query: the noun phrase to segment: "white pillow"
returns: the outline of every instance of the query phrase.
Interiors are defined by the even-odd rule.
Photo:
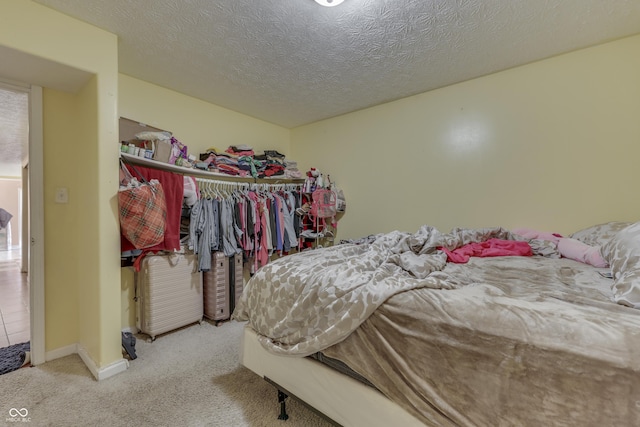
[[[605,244],[615,236],[619,232],[633,223],[628,222],[613,221],[592,226],[578,231],[570,235],[569,237],[580,241],[590,246],[601,246]]]
[[[614,280],[612,287],[614,294],[614,299],[617,303],[635,308],[640,308],[640,222],[632,224],[620,231],[611,239],[601,247],[601,252],[605,260],[609,263]]]

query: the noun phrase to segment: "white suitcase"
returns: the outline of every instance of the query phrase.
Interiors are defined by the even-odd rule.
[[[170,255],[149,255],[144,258],[136,282],[137,290],[136,294],[137,326],[140,331],[150,336],[153,341],[157,335],[194,323],[202,321],[203,313],[203,301],[202,274],[196,270],[197,258],[194,254],[172,254]]]

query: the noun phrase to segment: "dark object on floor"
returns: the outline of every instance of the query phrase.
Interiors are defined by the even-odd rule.
[[[122,345],[125,350],[129,356],[133,360],[137,358],[135,350],[136,339],[131,332],[122,332]]]
[[[24,365],[27,355],[30,350],[30,342],[26,342],[24,343],[16,344],[8,346],[9,347],[0,348],[0,375],[17,370]]]

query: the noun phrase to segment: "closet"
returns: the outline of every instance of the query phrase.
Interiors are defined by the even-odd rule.
[[[180,166],[154,160],[153,156],[137,155],[121,151],[122,166],[133,176],[147,180],[157,179],[162,185],[167,204],[167,225],[164,242],[147,249],[136,249],[123,237],[121,265],[137,271],[154,263],[143,260],[148,257],[166,257],[154,265],[187,264],[192,274],[185,275],[185,289],[194,289],[203,303],[198,306],[193,299],[185,299],[183,305],[190,310],[190,314],[171,312],[173,306],[177,306],[177,295],[165,286],[164,295],[153,295],[153,283],[145,283],[146,299],[158,302],[156,307],[140,306],[138,286],[142,286],[141,278],[150,276],[149,272],[135,273],[133,281],[136,287],[133,298],[136,304],[136,327],[154,339],[156,334],[179,328],[199,316],[218,323],[229,319],[242,292],[245,282],[261,267],[279,257],[304,250],[308,250],[333,244],[336,223],[335,218],[318,218],[312,209],[313,195],[306,179],[289,179],[278,177],[262,178],[240,177]],[[139,123],[121,118],[121,141],[130,141],[141,129]],[[160,283],[163,276],[177,278],[173,271],[156,275]],[[166,322],[168,317],[185,319],[182,324]],[[144,130],[161,130],[144,126]],[[141,318],[151,319],[142,324]],[[195,307],[202,312],[194,314]]]
[[[179,227],[167,226],[165,241],[159,245],[148,249],[127,251],[131,249],[123,236],[122,265],[134,267],[135,277],[136,327],[154,340],[156,335],[193,323],[193,319],[205,317],[216,324],[229,319],[241,294],[245,283],[255,271],[275,258],[316,246],[319,239],[316,235],[304,237],[303,231],[314,223],[302,208],[304,200],[310,200],[309,195],[303,193],[304,180],[253,179],[217,176],[209,172],[190,170],[122,153],[123,166],[134,176],[142,177],[147,180],[158,179],[163,186],[167,203],[167,223],[179,222]],[[176,266],[185,265],[196,275],[184,275],[185,283],[181,282],[169,267],[173,262]],[[143,278],[154,277],[152,269],[154,265],[164,269],[159,275],[156,271],[157,284]],[[182,289],[179,295],[172,291],[173,286],[164,279],[170,276],[176,288]],[[176,311],[178,305],[189,311]]]

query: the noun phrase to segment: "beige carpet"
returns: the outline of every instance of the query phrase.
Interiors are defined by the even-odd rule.
[[[36,367],[25,368],[0,376],[0,425],[63,426],[261,426],[297,427],[330,426],[331,424],[294,399],[286,399],[290,420],[278,421],[279,406],[275,388],[249,370],[239,364],[238,351],[243,324],[231,320],[217,327],[207,322],[160,336],[151,344],[138,337],[136,348],[138,358],[130,362],[130,368],[125,372],[100,382],[95,381],[79,357],[74,355],[55,360]],[[26,409],[30,423],[16,422],[12,416],[24,414]]]

